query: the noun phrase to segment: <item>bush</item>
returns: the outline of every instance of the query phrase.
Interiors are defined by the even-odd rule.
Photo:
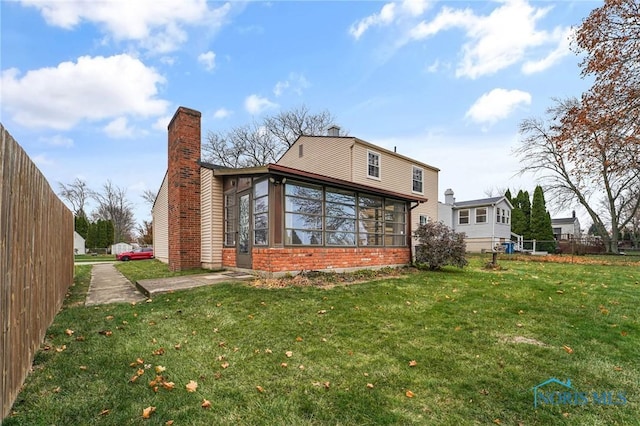
[[[431,270],[437,270],[447,265],[455,266],[462,268],[468,264],[465,255],[466,251],[465,234],[456,232],[441,222],[435,222],[419,226],[414,232],[414,237],[419,240],[419,244],[416,248],[415,262],[418,267],[427,267]]]

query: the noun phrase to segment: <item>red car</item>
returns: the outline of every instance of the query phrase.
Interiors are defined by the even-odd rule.
[[[154,257],[153,248],[140,248],[132,251],[123,252],[116,255],[116,260],[124,261],[146,259],[153,259]]]

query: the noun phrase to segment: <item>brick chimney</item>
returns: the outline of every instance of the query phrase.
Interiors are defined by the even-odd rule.
[[[201,136],[201,112],[183,107],[179,107],[168,126],[168,207],[169,239],[168,243],[169,255],[169,270],[174,271],[197,268],[201,268],[201,210],[200,187],[200,167],[198,163],[200,158]]]

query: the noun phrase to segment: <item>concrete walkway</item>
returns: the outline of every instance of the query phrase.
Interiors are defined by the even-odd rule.
[[[99,304],[140,302],[159,294],[180,290],[184,290],[219,283],[251,279],[255,277],[249,272],[233,271],[225,271],[194,275],[188,275],[176,277],[140,280],[133,284],[110,263],[101,262],[93,265],[90,285],[84,306],[90,306]]]
[[[147,299],[143,294],[136,290],[135,286],[125,277],[118,271],[112,263],[100,263],[94,264],[92,268],[90,285],[85,302],[85,306],[90,306],[99,304],[116,303],[126,303],[139,302]]]

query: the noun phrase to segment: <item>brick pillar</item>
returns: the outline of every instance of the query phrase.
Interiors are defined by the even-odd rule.
[[[201,215],[200,182],[200,167],[198,163],[200,156],[201,130],[201,112],[183,107],[179,107],[168,126],[168,205],[169,239],[168,243],[169,255],[169,269],[174,271],[197,268],[201,267]]]

